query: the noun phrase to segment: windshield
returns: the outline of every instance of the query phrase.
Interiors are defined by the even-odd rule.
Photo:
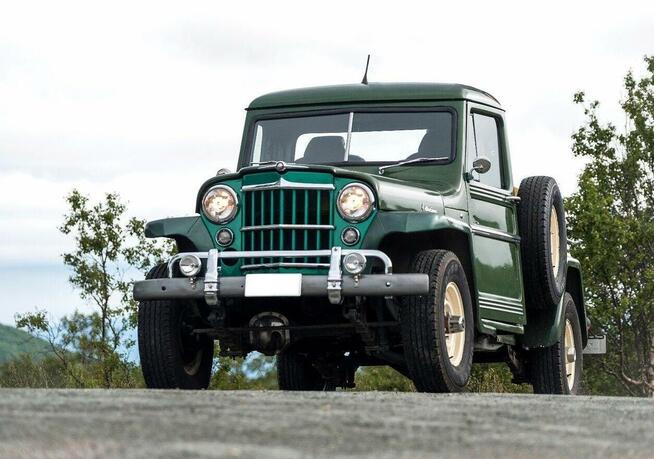
[[[310,164],[329,164],[350,163],[354,164],[385,163],[423,158],[447,158],[446,162],[454,156],[453,133],[453,114],[449,111],[433,111],[431,112],[359,113],[355,112],[339,114],[271,119],[258,121],[255,126],[250,163],[258,163],[270,161],[280,161]]]

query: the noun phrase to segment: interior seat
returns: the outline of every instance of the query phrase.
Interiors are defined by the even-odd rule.
[[[335,163],[345,161],[345,144],[342,136],[322,136],[312,138],[309,142],[305,150],[303,157],[296,160],[296,163],[320,164],[327,163]]]
[[[423,158],[432,158],[451,155],[450,135],[444,135],[440,132],[429,129],[422,139],[417,153],[412,154],[405,159],[409,160]]]

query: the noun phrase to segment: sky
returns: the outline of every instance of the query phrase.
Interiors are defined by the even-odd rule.
[[[41,307],[57,317],[85,306],[67,283],[60,255],[72,246],[57,230],[65,209],[63,198],[74,187],[95,198],[116,190],[128,202],[131,215],[149,219],[193,214],[197,187],[222,167],[235,169],[246,105],[260,94],[289,88],[360,82],[367,53],[372,54],[369,81],[459,82],[476,86],[492,93],[506,109],[515,183],[529,174],[555,176],[566,196],[573,192],[583,160],[572,157],[570,136],[583,121],[582,110],[571,102],[574,92],[584,89],[589,98],[602,101],[600,115],[621,127],[625,121],[619,110],[625,72],[643,72],[642,56],[654,53],[654,1],[447,2],[255,2],[120,2],[41,2],[0,0],[0,293],[0,323],[12,324],[14,314]]]

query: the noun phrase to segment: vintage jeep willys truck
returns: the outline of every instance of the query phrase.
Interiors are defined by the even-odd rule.
[[[282,91],[257,98],[248,106],[237,173],[221,170],[198,189],[195,216],[154,221],[146,226],[146,236],[174,238],[179,254],[151,270],[145,281],[135,282],[134,297],[140,301],[138,329],[140,357],[146,384],[153,388],[205,389],[209,384],[215,339],[223,356],[244,356],[254,350],[277,356],[279,387],[288,390],[325,390],[353,386],[356,368],[367,365],[389,365],[413,380],[417,390],[431,392],[462,391],[467,384],[473,362],[508,362],[516,380],[531,383],[537,393],[575,394],[579,389],[582,369],[582,352],[588,337],[580,263],[568,256],[563,198],[554,179],[542,176],[525,178],[517,190],[513,185],[503,109],[494,97],[473,87],[451,84],[359,84]]]

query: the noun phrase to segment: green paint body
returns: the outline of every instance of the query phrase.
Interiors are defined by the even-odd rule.
[[[344,245],[339,236],[346,227],[355,226],[362,236],[352,248],[379,248],[390,234],[411,239],[415,235],[433,234],[433,242],[445,231],[456,231],[466,243],[473,279],[469,279],[475,301],[475,320],[478,333],[518,335],[518,341],[525,347],[549,346],[557,341],[563,326],[562,306],[553,311],[533,311],[525,304],[520,259],[520,252],[515,204],[506,199],[513,191],[511,164],[504,121],[504,112],[497,101],[487,93],[463,85],[413,84],[370,84],[301,89],[269,94],[256,99],[248,106],[237,172],[210,178],[200,187],[196,202],[196,216],[152,221],[146,228],[147,237],[174,237],[180,246],[202,251],[212,248],[222,249],[216,242],[216,234],[223,226],[232,230],[235,238],[229,249],[243,250],[247,233],[242,231],[245,212],[241,208],[233,220],[223,225],[212,222],[201,212],[201,198],[210,187],[219,183],[231,187],[243,203],[243,186],[276,182],[281,178],[291,182],[334,185],[330,196],[332,232],[330,246]],[[316,166],[290,167],[281,174],[272,167],[247,167],[255,122],[261,118],[315,113],[378,110],[427,109],[431,107],[452,109],[456,115],[456,152],[454,161],[445,165],[414,165],[395,168],[380,176],[378,166],[354,164],[348,167]],[[466,179],[466,136],[468,115],[478,111],[498,118],[504,184],[502,189],[489,188]],[[336,196],[343,187],[352,182],[364,182],[374,191],[376,199],[375,211],[365,221],[354,224],[343,219],[336,210]],[[222,276],[243,275],[240,259],[236,264],[222,266]],[[317,273],[316,269],[276,268],[275,272]],[[578,302],[581,324],[585,323],[586,317],[582,294]],[[577,271],[581,282],[579,262],[569,258],[568,269]],[[436,241],[434,247],[426,246],[421,250],[439,247]]]

